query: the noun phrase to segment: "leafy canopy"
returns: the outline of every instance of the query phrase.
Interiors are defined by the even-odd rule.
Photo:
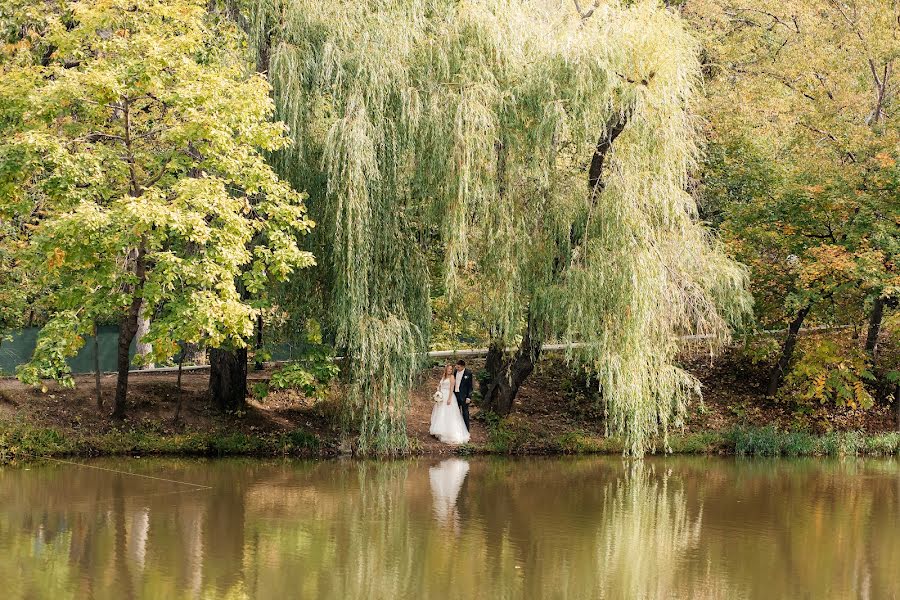
[[[286,146],[285,125],[271,120],[273,106],[266,81],[252,70],[240,53],[242,39],[234,27],[209,15],[199,0],[103,0],[50,3],[39,18],[25,20],[19,41],[4,48],[0,114],[18,113],[15,125],[8,119],[0,149],[0,215],[14,223],[27,243],[16,254],[45,291],[49,316],[31,363],[19,373],[26,382],[49,376],[66,377],[65,357],[75,352],[95,320],[122,317],[136,299],[142,299],[154,322],[145,339],[153,345],[153,361],[162,362],[177,352],[177,341],[200,342],[213,346],[241,346],[252,332],[253,317],[264,302],[268,281],[282,279],[313,262],[311,255],[298,247],[298,236],[311,228],[301,195],[276,176],[263,155]]]
[[[714,205],[729,205],[722,228],[732,248],[751,268],[755,293],[763,323],[782,322],[806,306],[813,306],[815,317],[846,322],[857,321],[866,300],[900,295],[898,264],[900,245],[900,202],[897,161],[900,157],[900,113],[897,109],[897,61],[900,56],[898,6],[865,0],[803,0],[787,3],[765,0],[692,0],[686,4],[686,14],[703,32],[710,72],[715,76],[709,86],[705,111],[710,117],[712,141],[723,159],[709,169],[713,185],[706,189]]]
[[[310,211],[319,223],[313,247],[321,265],[316,278],[292,286],[292,294],[321,305],[324,325],[349,361],[352,415],[359,424],[361,449],[395,453],[406,448],[405,417],[409,388],[427,346],[431,315],[428,304],[431,280],[443,278],[450,300],[461,270],[476,276],[485,299],[491,337],[501,343],[514,341],[527,319],[544,339],[588,342],[576,358],[594,366],[608,398],[614,428],[629,439],[629,453],[641,454],[654,435],[677,423],[698,383],[672,363],[678,333],[708,334],[712,348],[727,339],[729,322],[738,321],[750,302],[743,292],[744,275],[698,223],[694,201],[685,189],[699,153],[698,129],[691,110],[700,71],[697,44],[677,15],[654,2],[606,3],[585,17],[572,2],[489,0],[382,0],[367,3],[307,0],[268,0],[254,4],[253,27],[260,60],[268,64],[279,118],[289,124],[295,144],[277,155],[277,169],[297,186],[311,190]],[[624,123],[595,190],[590,188],[588,169],[599,140]],[[439,273],[428,270],[427,250],[438,243],[446,256]]]

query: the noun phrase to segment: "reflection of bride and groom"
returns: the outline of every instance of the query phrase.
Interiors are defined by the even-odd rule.
[[[452,458],[442,461],[439,465],[433,466],[429,469],[429,476],[432,495],[434,516],[441,525],[452,527],[455,531],[459,532],[459,514],[457,508],[457,500],[469,469],[469,462],[456,458]]]
[[[467,443],[470,439],[469,428],[469,409],[473,387],[473,377],[471,371],[466,368],[464,361],[460,360],[456,365],[446,365],[436,391],[433,397],[434,403],[430,426],[430,434],[436,437],[443,443],[455,445]]]

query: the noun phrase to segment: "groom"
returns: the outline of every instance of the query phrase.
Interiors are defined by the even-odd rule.
[[[455,385],[454,389],[457,402],[460,408],[466,428],[470,430],[469,404],[470,406],[473,387],[473,377],[471,371],[466,368],[466,364],[464,360],[459,360],[455,367]]]

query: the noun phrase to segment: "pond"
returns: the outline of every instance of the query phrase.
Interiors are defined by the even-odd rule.
[[[654,458],[632,463],[617,457],[522,459],[425,459],[395,462],[156,459],[108,459],[72,464],[49,462],[0,469],[0,574],[5,598],[340,598],[896,598],[900,594],[900,463],[893,460],[749,460],[718,458]]]

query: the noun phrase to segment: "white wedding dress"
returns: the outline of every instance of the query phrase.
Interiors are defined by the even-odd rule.
[[[464,444],[469,441],[470,435],[467,429],[453,391],[454,378],[443,378],[436,389],[441,395],[441,402],[435,402],[431,417],[430,434],[435,436],[443,443],[455,445]]]

